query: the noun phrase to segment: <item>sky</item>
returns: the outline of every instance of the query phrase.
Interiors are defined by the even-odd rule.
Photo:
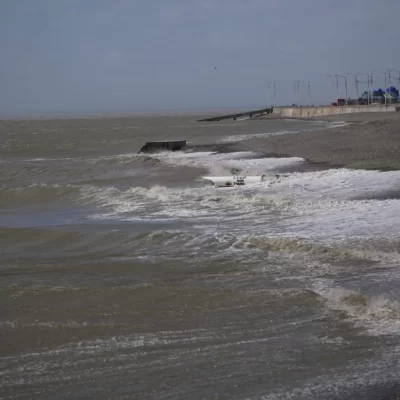
[[[400,70],[400,0],[0,0],[0,115],[67,114],[145,112],[226,109],[244,109],[268,106],[273,100],[273,93],[268,82],[276,81],[276,103],[281,104],[331,102],[336,96],[336,90],[328,74],[361,73],[374,73],[375,86],[384,87],[384,72],[391,68]],[[348,96],[355,96],[352,76],[348,74]],[[299,99],[293,89],[294,80],[300,80]],[[344,97],[344,79],[340,78],[339,94]],[[391,76],[397,78],[400,72],[392,71]],[[365,89],[365,83],[360,82],[359,90]],[[309,80],[311,99],[307,98]],[[366,80],[365,75],[359,75],[359,80]]]

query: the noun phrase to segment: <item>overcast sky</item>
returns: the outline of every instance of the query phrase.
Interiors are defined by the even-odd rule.
[[[268,105],[268,81],[276,80],[277,103],[294,103],[292,81],[301,79],[300,90],[303,102],[307,103],[307,81],[311,80],[312,103],[331,100],[336,94],[327,73],[365,72],[378,71],[374,78],[377,86],[383,87],[383,72],[389,68],[400,69],[400,0],[0,0],[0,114],[29,114],[123,112],[225,108],[244,108]],[[349,95],[353,94],[353,78],[349,77]]]

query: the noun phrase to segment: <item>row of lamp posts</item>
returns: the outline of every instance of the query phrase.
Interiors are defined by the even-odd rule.
[[[387,86],[391,81],[396,80],[400,90],[400,70],[392,69],[388,69],[387,72],[378,72],[374,70],[370,73],[346,73],[343,75],[335,74],[333,75],[327,74],[332,80],[332,84],[336,86],[337,97],[339,97],[339,82],[341,77],[344,81],[345,91],[345,100],[347,103],[348,97],[348,92],[347,79],[346,75],[351,75],[354,79],[354,87],[357,100],[359,97],[359,83],[367,83],[368,90],[367,103],[372,105],[373,99],[373,91],[374,75],[379,74],[383,74],[385,81],[384,86],[386,91]],[[358,77],[359,75],[363,75],[367,77],[366,81],[359,80]],[[392,72],[398,72],[398,77],[396,78],[392,77]],[[387,103],[387,96],[385,96],[385,106]]]
[[[276,81],[270,81],[272,82],[268,82],[268,104],[271,104],[271,89],[273,89],[273,105],[276,106]],[[300,80],[297,80],[293,82],[293,90],[294,96],[296,103],[300,104]],[[311,81],[307,81],[308,103],[311,104]]]
[[[346,105],[348,100],[348,89],[347,76],[351,75],[354,79],[354,88],[357,100],[359,97],[359,83],[367,83],[368,91],[367,104],[372,104],[373,100],[373,83],[374,81],[373,76],[380,73],[384,75],[385,81],[385,91],[388,84],[395,79],[398,83],[398,87],[400,91],[400,70],[394,69],[388,69],[387,72],[378,72],[374,70],[370,73],[346,73],[342,75],[338,74],[325,74],[330,77],[332,81],[332,85],[336,87],[337,98],[339,98],[339,90],[340,82],[344,81],[345,97]],[[300,105],[300,80],[295,80],[292,84],[294,102]],[[273,105],[276,106],[276,81],[268,82],[268,101],[271,105],[271,89],[273,89]],[[311,105],[311,81],[307,81],[308,104]],[[357,78],[361,75],[367,76],[367,81],[360,80]],[[397,78],[392,77],[393,72],[399,73]],[[385,96],[385,106],[387,103],[387,96]]]

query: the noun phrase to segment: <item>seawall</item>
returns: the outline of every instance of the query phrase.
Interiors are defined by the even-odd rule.
[[[356,113],[373,112],[391,112],[400,111],[400,106],[396,105],[389,106],[379,105],[374,105],[370,106],[330,106],[308,107],[274,107],[272,113],[287,117],[307,117],[322,116],[340,114]]]

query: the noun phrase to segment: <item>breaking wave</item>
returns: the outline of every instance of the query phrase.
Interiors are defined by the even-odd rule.
[[[265,252],[291,254],[307,254],[312,257],[327,261],[344,260],[370,260],[371,256],[361,251],[349,250],[343,247],[329,246],[295,238],[281,237],[272,237],[260,235],[256,236],[242,236],[234,245],[235,248],[257,249]]]
[[[230,216],[242,214],[243,217],[248,217],[247,213],[258,211],[288,210],[291,206],[292,202],[290,198],[285,198],[278,195],[270,195],[244,190],[228,193],[225,189],[217,190],[211,186],[184,189],[176,188],[168,188],[164,186],[154,186],[150,188],[136,187],[125,190],[114,188],[101,188],[87,187],[82,190],[81,201],[96,204],[104,208],[105,212],[96,214],[95,219],[106,219],[110,218],[127,219],[136,218],[140,215],[145,215],[146,219],[153,218],[165,218],[170,219],[189,218],[193,219],[204,218],[209,219],[218,216]]]
[[[248,175],[262,175],[269,171],[274,171],[281,168],[300,164],[304,162],[304,158],[294,157],[282,157],[276,158],[272,157],[266,158],[263,154],[247,151],[241,152],[226,153],[206,152],[194,152],[168,153],[158,153],[157,158],[167,165],[178,166],[183,166],[203,169],[208,171],[213,174],[222,175],[240,173]]]
[[[316,283],[314,291],[319,294],[325,302],[327,307],[331,310],[343,312],[353,321],[359,326],[366,329],[370,334],[377,335],[400,335],[400,303],[384,294],[378,295],[368,295],[358,291],[346,289],[339,287],[330,287],[320,283]]]

